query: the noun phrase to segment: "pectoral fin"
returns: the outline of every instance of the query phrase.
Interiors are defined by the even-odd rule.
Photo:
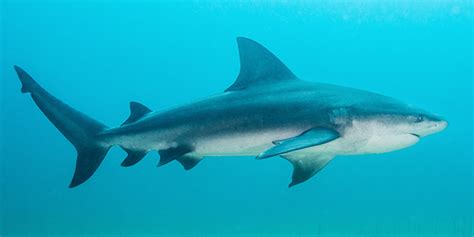
[[[262,159],[302,149],[323,144],[339,138],[340,136],[338,132],[332,129],[322,128],[314,128],[307,131],[295,137],[283,140],[276,141],[272,142],[277,146],[272,147],[269,149],[261,153],[257,157],[257,159]]]
[[[289,187],[302,183],[309,179],[317,173],[327,165],[334,157],[334,155],[328,154],[301,154],[295,153],[297,154],[292,154],[281,156],[291,162],[294,168],[292,177],[292,181],[289,185]]]

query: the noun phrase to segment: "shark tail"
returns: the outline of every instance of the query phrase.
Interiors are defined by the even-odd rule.
[[[105,125],[76,110],[50,94],[37,83],[31,76],[18,66],[14,66],[22,85],[21,92],[26,93],[30,93],[33,100],[39,108],[54,125],[73,145],[76,149],[77,153],[76,165],[74,175],[69,186],[71,188],[75,187],[83,183],[92,176],[102,162],[111,146],[99,134],[108,128]]]

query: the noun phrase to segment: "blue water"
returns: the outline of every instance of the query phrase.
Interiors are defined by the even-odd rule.
[[[0,236],[309,236],[472,236],[473,161],[473,96],[472,92],[473,68],[473,6],[471,1],[352,1],[285,2],[189,1],[30,1],[2,0],[1,4],[0,153]],[[42,114],[28,96],[20,93],[20,85],[12,66],[20,65],[53,94],[79,110],[111,126],[118,126],[128,117],[128,101],[138,101],[157,111],[221,92],[233,82],[240,70],[235,36],[249,37],[265,45],[284,61],[300,78],[369,90],[394,97],[441,115],[450,122],[445,131],[426,138],[410,148],[386,154],[337,158],[314,178],[304,184],[288,189],[292,167],[287,161],[277,158],[257,161],[252,158],[205,159],[193,170],[185,172],[177,162],[157,168],[158,154],[150,154],[134,167],[124,168],[119,165],[127,154],[118,147],[112,149],[97,172],[88,182],[74,189],[67,188],[75,166],[75,150]]]

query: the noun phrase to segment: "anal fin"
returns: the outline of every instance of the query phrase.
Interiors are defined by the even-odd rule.
[[[123,161],[121,164],[121,166],[125,167],[129,167],[134,165],[140,161],[146,156],[147,152],[148,151],[132,150],[126,149],[124,148],[128,155]]]
[[[281,156],[291,162],[294,168],[292,176],[292,181],[289,185],[289,187],[302,183],[306,181],[312,177],[325,167],[335,156],[331,154],[307,154],[295,153]]]
[[[189,170],[195,167],[202,159],[202,157],[196,156],[189,154],[187,154],[176,158],[177,161],[182,165],[185,170]]]
[[[161,166],[166,164],[184,155],[193,151],[192,147],[184,145],[183,146],[173,147],[168,149],[162,150],[159,151],[160,159],[158,166]]]

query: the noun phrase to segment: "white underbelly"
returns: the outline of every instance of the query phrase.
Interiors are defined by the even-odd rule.
[[[358,132],[352,131],[333,141],[324,144],[311,147],[300,150],[297,152],[321,154],[346,155],[377,154],[398,150],[412,145],[418,142],[419,138],[410,134],[388,135],[385,134],[381,135],[370,133]],[[242,134],[237,136],[225,136],[209,138],[199,141],[194,144],[195,149],[195,153],[205,156],[256,156],[267,149],[273,146],[272,141],[284,139],[299,135],[299,132],[292,130],[287,131],[273,132],[266,132]]]
[[[273,146],[272,141],[280,140],[299,135],[301,131],[292,130],[288,129],[283,131],[266,131],[255,133],[247,133],[236,135],[211,137],[197,141],[194,144],[196,154],[208,156],[256,156],[261,152]]]
[[[389,136],[375,136],[359,138],[346,137],[342,137],[328,143],[304,149],[298,152],[309,153],[321,153],[339,155],[354,155],[373,154],[377,154],[389,152],[405,148],[410,146],[416,143],[420,139],[415,136],[408,134],[401,134],[403,135]]]

